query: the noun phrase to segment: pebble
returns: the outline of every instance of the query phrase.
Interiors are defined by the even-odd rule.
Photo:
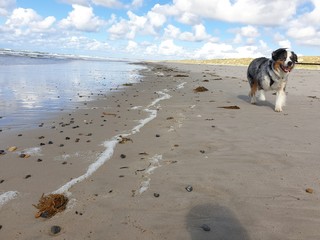
[[[193,191],[193,187],[190,185],[188,185],[185,189],[189,192]]]
[[[25,176],[25,179],[27,179],[31,177],[31,175],[29,174]]]
[[[126,158],[126,155],[125,154],[121,154],[120,156],[122,159]]]
[[[5,155],[6,154],[5,150],[0,150],[0,155]]]
[[[160,195],[159,193],[154,193],[154,197],[158,198]]]
[[[156,137],[160,137],[160,134],[156,134]]]
[[[53,141],[49,141],[48,144],[53,144]]]
[[[61,227],[59,226],[53,225],[55,226],[52,226],[50,230],[51,234],[55,235],[59,233],[60,233],[61,229]]]
[[[16,146],[12,146],[7,149],[7,150],[11,152],[15,151],[16,149],[17,151],[17,147]]]
[[[314,191],[312,188],[307,188],[305,191],[308,193],[312,194]]]
[[[211,229],[208,225],[204,224],[200,227],[205,231],[210,231]]]

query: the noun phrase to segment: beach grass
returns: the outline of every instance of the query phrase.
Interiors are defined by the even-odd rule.
[[[241,66],[248,66],[253,59],[254,58],[230,58],[226,59],[212,59],[202,60],[190,59],[171,61],[174,62],[184,63],[193,64],[205,64],[220,65]],[[320,70],[320,56],[299,56],[298,58],[299,64],[295,65],[297,69],[307,69]]]

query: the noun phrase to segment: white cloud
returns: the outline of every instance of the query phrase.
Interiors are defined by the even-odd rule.
[[[138,46],[139,45],[135,42],[130,40],[127,45],[126,50],[128,52],[135,52],[137,50]]]
[[[287,1],[279,0],[270,1],[268,0],[239,0],[235,1],[231,0],[187,0],[175,0],[172,6],[174,8],[178,11],[180,16],[181,16],[187,13],[204,18],[215,19],[230,22],[234,22],[248,24],[254,24],[279,25],[286,24],[296,12],[298,0],[291,0],[289,5]]]
[[[68,17],[60,21],[60,26],[63,28],[74,28],[81,31],[86,31],[91,32],[98,31],[98,30],[104,23],[104,21],[95,16],[91,7],[82,6],[80,5],[74,4],[73,6],[72,4],[73,10],[69,13]]]
[[[1,0],[0,3],[0,16],[7,16],[12,9],[14,8],[15,4],[16,1],[14,0]]]
[[[189,41],[193,42],[200,41],[208,40],[211,36],[206,33],[206,30],[204,25],[200,24],[193,26],[193,31],[194,33],[189,32],[185,32],[181,34],[180,39],[181,40],[185,41]]]
[[[182,41],[197,42],[208,40],[211,41],[217,41],[213,37],[206,32],[206,28],[205,27],[203,24],[198,24],[194,26],[193,27],[193,32],[180,32],[182,31],[178,28],[170,24],[164,29],[164,36],[165,38],[169,38],[178,39]]]
[[[257,28],[252,26],[253,25],[248,25],[243,27],[242,27],[233,31],[237,32],[236,33],[236,35],[233,41],[233,42],[238,44],[242,42],[244,37],[246,39],[246,43],[249,44],[254,44],[257,37],[260,35],[258,30]]]
[[[60,1],[68,4],[72,4],[70,5],[75,4],[85,6],[89,6],[89,0],[58,0]]]
[[[288,26],[287,35],[292,38],[296,40],[299,44],[305,45],[309,45],[320,46],[320,30],[319,26],[320,18],[320,1],[316,0],[311,0],[313,7],[312,11],[308,12],[306,12],[290,22]]]
[[[137,8],[142,6],[143,4],[143,0],[133,0],[131,4],[133,8],[134,7]]]
[[[130,27],[127,20],[126,20],[123,19],[118,22],[114,24],[108,29],[108,33],[110,34],[110,38],[113,40],[121,38],[133,38],[132,34],[129,34],[130,30]]]
[[[40,16],[32,9],[16,8],[8,18],[5,23],[1,28],[1,30],[8,33],[10,32],[17,36],[25,35],[36,32],[44,32],[49,31],[56,19],[52,16],[50,16],[44,19]]]
[[[105,6],[103,7],[112,8],[120,8],[124,7],[124,4],[120,3],[122,2],[118,0],[92,0],[92,2],[96,5]]]
[[[135,38],[137,34],[148,35],[158,35],[158,29],[161,28],[166,21],[166,17],[164,15],[154,12],[150,11],[144,16],[139,16],[135,14],[131,11],[128,11],[127,13],[129,20],[122,19],[111,26],[108,30],[111,39],[120,39],[122,38],[131,39]]]
[[[288,40],[282,40],[278,42],[279,47],[284,48],[289,48],[290,50],[291,46],[291,42]]]
[[[232,45],[227,44],[223,43],[215,43],[207,42],[209,43],[205,43],[200,49],[196,50],[194,54],[194,58],[199,59],[222,58],[224,58],[228,55],[233,51],[233,49]]]
[[[167,39],[169,40],[165,40],[160,43],[158,49],[158,54],[167,56],[171,56],[182,55],[184,52],[183,48],[180,46],[176,45],[172,39]]]

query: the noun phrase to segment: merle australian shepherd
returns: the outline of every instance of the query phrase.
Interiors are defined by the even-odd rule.
[[[295,65],[298,61],[297,56],[294,52],[289,50],[285,48],[281,48],[276,50],[272,54],[272,59],[270,59],[263,57],[255,59],[251,62],[248,68],[247,72],[247,76],[251,89],[249,95],[251,98],[251,103],[254,104],[256,103],[256,97],[257,91],[259,100],[264,101],[265,99],[264,91],[273,90],[277,91],[276,92],[275,112],[281,112],[283,107],[285,103],[286,97],[285,88],[288,80],[288,76],[291,71]]]

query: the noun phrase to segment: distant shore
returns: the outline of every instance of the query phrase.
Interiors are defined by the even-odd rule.
[[[218,65],[239,66],[248,66],[253,59],[254,58],[228,58],[226,59],[218,59],[198,60],[193,60],[189,59],[183,60],[179,60],[167,61],[170,62],[182,63],[195,64],[209,64]],[[296,64],[296,69],[303,69],[320,70],[320,56],[300,56],[299,59],[297,66]]]

